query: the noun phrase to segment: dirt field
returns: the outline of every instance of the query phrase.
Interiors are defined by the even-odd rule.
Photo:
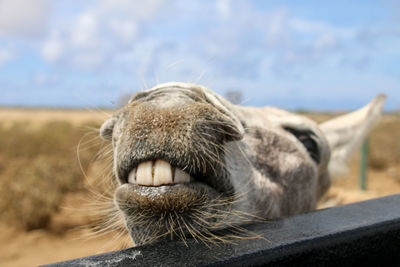
[[[109,117],[113,112],[109,110],[84,110],[54,109],[16,108],[4,108],[0,107],[0,121],[6,126],[16,122],[28,121],[34,126],[42,125],[47,122],[54,121],[67,121],[76,125],[81,125],[87,122],[98,121],[102,121]]]
[[[25,229],[32,224],[19,225],[15,221],[17,217],[3,213],[0,220],[0,266],[33,266],[96,254],[121,248],[121,239],[113,240],[115,234],[111,233],[93,238],[87,238],[93,235],[90,229],[81,227],[91,222],[91,218],[85,215],[81,208],[85,206],[89,193],[79,181],[79,185],[61,184],[62,197],[55,196],[61,207],[51,210],[51,218],[42,225],[28,231]],[[332,188],[320,204],[320,208],[322,208],[354,202],[392,194],[400,193],[400,131],[396,125],[400,125],[400,119],[398,115],[385,115],[382,122],[370,137],[371,150],[370,167],[368,171],[368,191],[360,191],[358,184],[359,167],[357,155],[351,163],[348,177],[334,180]],[[14,127],[15,122],[23,122],[37,129],[27,133],[35,141],[41,127],[46,127],[48,123],[56,121],[68,122],[72,125],[63,126],[68,133],[65,138],[75,135],[84,135],[86,131],[74,129],[88,123],[95,125],[106,118],[108,111],[42,110],[0,109],[0,128],[7,134],[6,128]],[[0,146],[0,181],[4,182],[12,176],[18,174],[21,166],[29,166],[39,155],[35,154],[36,148],[46,154],[44,159],[53,158],[51,148],[65,142],[54,139],[50,148],[46,148],[38,138],[39,145],[26,150],[25,155],[17,154],[13,155],[11,150],[4,151],[6,146]],[[332,115],[308,115],[320,121]],[[62,163],[58,163],[55,170],[64,171]],[[92,166],[89,162],[83,168],[89,171]],[[11,162],[20,161],[13,170]],[[22,185],[9,181],[10,185],[23,187]],[[81,138],[77,136],[76,140],[72,138],[67,141],[72,143]],[[71,161],[66,169],[71,170],[71,164],[76,164]],[[24,143],[20,146],[26,147],[31,145]],[[69,146],[74,147],[71,143],[66,146],[67,152]],[[75,152],[67,155],[76,157]],[[0,199],[7,201],[3,194]],[[30,204],[24,204],[28,210]],[[79,179],[83,179],[79,173]],[[12,204],[5,202],[8,206]],[[6,217],[11,219],[5,221]],[[49,168],[52,174],[53,169]]]

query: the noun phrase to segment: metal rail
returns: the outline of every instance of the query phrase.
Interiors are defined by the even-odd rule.
[[[246,228],[263,236],[265,238],[245,240],[234,240],[234,244],[224,244],[208,247],[194,240],[186,240],[187,245],[181,241],[164,241],[153,244],[52,264],[47,266],[231,266],[363,266],[400,266],[400,194],[392,196],[321,210],[263,223],[246,226]]]

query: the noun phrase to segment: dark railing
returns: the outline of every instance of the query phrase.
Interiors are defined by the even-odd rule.
[[[234,240],[234,243],[208,247],[201,243],[194,240],[187,240],[186,244],[180,240],[152,244],[53,264],[47,266],[213,266],[340,266],[400,266],[400,194],[377,199],[321,210],[263,223],[246,226],[248,230],[261,235],[265,238]]]

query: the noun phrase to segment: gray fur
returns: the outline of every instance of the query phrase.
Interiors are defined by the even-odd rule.
[[[269,219],[305,212],[315,209],[318,199],[329,189],[330,181],[328,167],[330,156],[330,145],[323,132],[316,123],[302,116],[274,108],[261,108],[235,106],[203,86],[183,83],[166,83],[135,95],[125,107],[120,110],[101,127],[101,134],[103,138],[112,140],[114,152],[114,173],[120,185],[115,194],[115,203],[126,218],[126,225],[134,242],[140,244],[151,242],[163,236],[184,238],[188,236],[208,238],[213,235],[210,231],[254,220],[257,217]],[[159,158],[163,159],[195,176],[198,181],[185,185],[180,184],[169,186],[149,187],[127,184],[126,179],[128,171],[141,162]],[[288,129],[309,133],[318,148],[318,160],[313,159],[303,143]]]

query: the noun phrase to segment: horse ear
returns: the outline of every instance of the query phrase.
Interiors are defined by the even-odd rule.
[[[117,121],[117,117],[114,117],[114,116],[110,118],[103,123],[100,129],[100,135],[103,139],[107,140],[111,140],[114,127],[114,126]]]
[[[373,99],[369,104],[360,109],[350,113],[327,121],[321,124],[320,127],[328,141],[331,152],[331,158],[329,164],[329,171],[332,176],[340,176],[346,174],[348,169],[347,165],[351,157],[379,120],[381,116],[382,110],[386,97],[385,95],[381,94]]]

